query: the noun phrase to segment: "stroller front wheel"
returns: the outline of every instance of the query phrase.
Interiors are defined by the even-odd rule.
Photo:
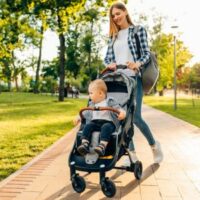
[[[110,180],[107,178],[105,180],[101,182],[101,188],[103,192],[105,195],[106,196],[110,198],[114,196],[116,193],[116,187],[114,183]]]
[[[73,188],[77,193],[81,193],[85,190],[86,186],[86,184],[84,178],[83,178],[80,176],[76,175],[73,179],[72,177],[72,184]]]

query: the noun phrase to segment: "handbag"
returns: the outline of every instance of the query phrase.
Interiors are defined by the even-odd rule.
[[[150,51],[150,58],[149,62],[144,65],[141,70],[141,74],[143,90],[145,94],[149,94],[152,90],[156,84],[159,77],[159,69],[157,60],[156,56],[154,52]],[[135,33],[135,37],[137,49],[139,58],[141,57],[141,53],[140,48],[141,50],[140,42],[137,33]]]

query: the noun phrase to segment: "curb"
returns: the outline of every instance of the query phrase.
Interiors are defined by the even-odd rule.
[[[76,126],[59,139],[46,149],[39,154],[26,164],[22,166],[22,167],[12,174],[5,179],[0,182],[0,188],[7,184],[10,181],[21,173],[27,169],[39,160],[44,156],[49,153],[49,152],[63,141],[68,135],[69,134],[75,132],[79,127],[80,126]]]

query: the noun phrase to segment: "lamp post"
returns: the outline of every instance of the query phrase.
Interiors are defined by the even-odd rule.
[[[177,91],[176,76],[176,34],[174,34],[174,110],[178,109],[177,108]],[[173,29],[177,29],[179,27],[175,25],[170,27]]]

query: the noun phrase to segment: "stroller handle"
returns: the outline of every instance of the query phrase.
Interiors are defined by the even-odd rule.
[[[106,73],[112,72],[116,71],[107,67],[103,70],[102,70],[100,74],[102,75]],[[119,69],[125,69],[128,67],[125,65],[117,65],[116,68]]]
[[[104,111],[105,110],[117,113],[118,114],[121,112],[117,109],[115,109],[111,107],[88,107],[81,109],[79,113],[79,114],[82,120],[84,118],[83,113],[83,112],[87,110],[96,111]]]

